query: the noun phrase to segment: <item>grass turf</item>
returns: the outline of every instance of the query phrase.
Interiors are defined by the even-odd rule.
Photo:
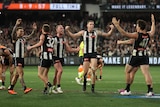
[[[37,67],[35,66],[26,66],[24,69],[25,73],[24,78],[26,83],[28,87],[32,87],[33,88],[32,92],[31,92],[27,94],[23,94],[23,91],[19,81],[17,83],[15,87],[15,89],[18,93],[18,95],[9,95],[6,90],[0,90],[0,107],[152,107],[159,107],[160,98],[155,99],[149,98],[137,98],[131,97],[134,96],[144,96],[147,90],[147,87],[145,83],[144,78],[140,70],[139,69],[137,73],[133,84],[131,87],[131,90],[133,94],[129,97],[122,97],[118,94],[117,89],[120,89],[125,87],[124,71],[124,66],[112,66],[106,65],[103,69],[103,79],[100,81],[96,81],[95,92],[96,90],[95,94],[91,93],[90,86],[87,87],[87,91],[86,92],[82,92],[82,86],[78,85],[75,80],[75,78],[77,75],[77,66],[64,66],[61,86],[64,92],[63,94],[59,94],[45,95],[42,94],[43,87],[43,83],[42,82],[37,76]],[[159,66],[151,66],[150,69],[153,78],[154,90],[155,93],[158,94],[160,93],[160,85],[159,74],[160,76]],[[51,68],[49,74],[49,78],[51,82],[54,74],[54,70],[55,69]],[[7,71],[6,74],[6,86],[10,85],[9,84],[9,71]]]

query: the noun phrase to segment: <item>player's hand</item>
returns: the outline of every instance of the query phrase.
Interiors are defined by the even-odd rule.
[[[35,22],[34,22],[32,26],[34,30],[35,29],[36,31],[37,27],[37,26]]]
[[[66,26],[65,29],[67,32],[69,30],[70,26]]]
[[[117,43],[118,45],[121,44],[121,40],[117,40]]]
[[[27,46],[27,49],[28,51],[32,49],[31,46]]]
[[[22,23],[22,19],[21,18],[17,19],[16,24],[16,25],[20,25]]]
[[[114,29],[114,25],[112,23],[109,27],[112,29]]]
[[[151,14],[151,22],[155,22],[155,19],[153,14]]]
[[[112,22],[115,26],[118,25],[119,25],[120,21],[121,20],[117,20],[116,17],[114,17],[112,18]]]

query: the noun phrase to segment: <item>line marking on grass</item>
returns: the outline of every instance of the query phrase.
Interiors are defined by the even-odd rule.
[[[160,94],[155,94],[154,96],[150,96],[140,95],[136,95],[124,96],[117,96],[115,97],[122,98],[143,98],[156,99],[160,99]]]

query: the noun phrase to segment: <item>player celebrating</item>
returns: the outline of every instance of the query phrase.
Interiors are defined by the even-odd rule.
[[[31,34],[26,36],[24,36],[24,29],[21,27],[20,26],[22,22],[22,19],[17,19],[16,23],[12,31],[12,41],[14,45],[15,61],[16,70],[16,74],[18,74],[18,76],[16,75],[14,75],[12,79],[11,84],[8,90],[8,93],[14,95],[18,93],[13,90],[13,89],[17,81],[18,77],[19,77],[21,85],[23,86],[24,94],[26,94],[32,90],[32,88],[27,88],[27,87],[24,81],[24,73],[23,69],[24,65],[24,57],[25,51],[24,53],[26,40],[33,36],[37,27],[35,23],[33,23],[33,30]]]
[[[115,17],[112,18],[112,22],[120,33],[124,36],[135,39],[133,52],[128,66],[127,65],[126,72],[129,73],[130,73],[134,67],[136,67],[140,66],[142,72],[145,78],[148,89],[146,96],[152,96],[153,94],[153,86],[152,79],[151,75],[149,71],[149,58],[147,54],[147,50],[146,49],[149,43],[151,37],[153,37],[155,32],[155,21],[153,13],[151,16],[151,20],[152,24],[151,26],[151,30],[147,32],[146,29],[146,22],[144,20],[138,19],[136,25],[136,32],[132,33],[129,33],[125,31],[121,28],[120,23]],[[130,95],[131,91],[130,90],[130,83],[127,83],[127,87],[125,91],[120,94],[124,95]]]
[[[102,36],[106,37],[111,35],[114,27],[113,25],[110,25],[110,29],[111,28],[109,32],[107,33],[101,31],[95,30],[94,29],[94,22],[93,20],[89,20],[87,23],[87,30],[82,30],[77,33],[74,34],[69,31],[69,26],[66,26],[66,30],[69,35],[74,38],[81,37],[81,36],[83,37],[84,45],[84,61],[83,63],[84,73],[83,90],[84,91],[86,91],[87,75],[87,73],[89,69],[90,63],[91,65],[92,73],[92,75],[93,73],[91,90],[94,94],[95,83],[96,77],[95,73],[97,66],[97,57],[96,59],[97,51],[96,53],[97,49],[97,38],[98,36]]]

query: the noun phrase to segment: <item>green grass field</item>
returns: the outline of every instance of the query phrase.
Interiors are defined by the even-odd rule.
[[[6,90],[0,90],[0,107],[160,107],[160,73],[159,66],[150,66],[150,70],[153,78],[154,89],[155,95],[156,93],[159,98],[138,98],[135,96],[144,96],[147,90],[147,87],[145,83],[144,78],[140,70],[137,72],[133,85],[131,86],[132,96],[126,97],[122,97],[122,96],[118,94],[117,89],[120,89],[125,87],[124,73],[124,66],[112,66],[106,65],[103,69],[103,79],[100,81],[96,81],[95,91],[97,91],[95,93],[91,93],[90,88],[90,86],[87,87],[87,91],[86,92],[82,92],[82,86],[78,85],[75,80],[75,78],[77,75],[77,66],[64,66],[64,70],[62,78],[62,82],[61,85],[64,92],[63,94],[59,94],[45,95],[42,94],[43,87],[43,83],[42,82],[37,76],[37,67],[35,66],[27,66],[24,68],[25,72],[25,81],[28,87],[32,87],[33,91],[27,94],[23,94],[23,91],[19,81],[17,83],[15,87],[15,90],[19,93],[16,95],[9,95]],[[49,73],[49,77],[50,81],[52,81],[54,73],[54,69],[52,67]],[[7,70],[6,77],[6,86],[10,85],[9,84],[9,73]]]

